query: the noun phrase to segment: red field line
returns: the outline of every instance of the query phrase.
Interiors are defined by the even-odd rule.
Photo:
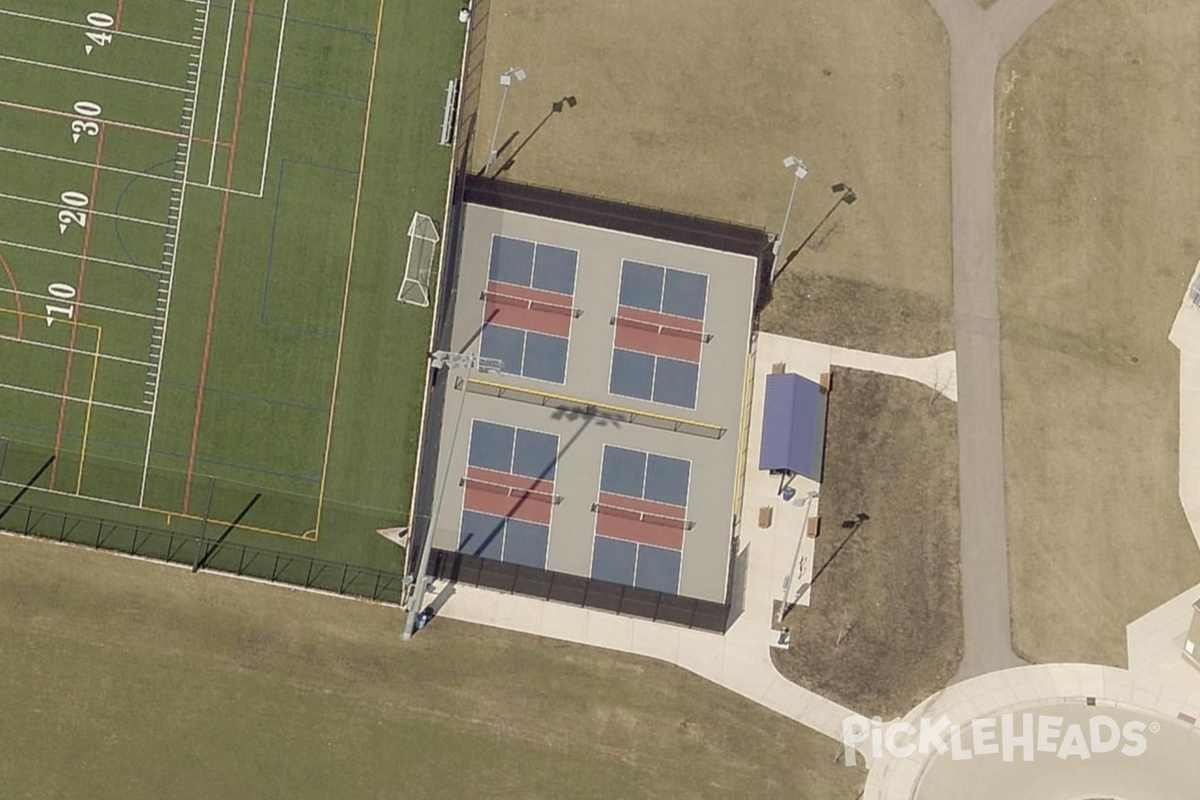
[[[88,213],[84,229],[84,234],[78,275],[76,283],[75,306],[77,314],[73,314],[65,368],[56,433],[54,452],[55,459],[51,466],[49,485],[50,489],[54,490],[57,476],[58,458],[61,448],[69,388],[78,328],[79,307],[78,303],[82,301],[92,226],[94,214]],[[90,213],[94,208],[100,174],[100,170],[106,133],[106,125],[101,121],[97,142],[88,207]]]
[[[197,451],[198,437],[202,414],[204,393],[211,350],[213,328],[230,202],[234,168],[250,46],[256,0],[250,0],[248,11],[236,100],[225,183],[225,189],[219,226],[216,252],[202,360],[185,482],[183,502],[183,513],[189,513],[191,487]]]
[[[0,266],[4,271],[13,289],[17,315],[17,334],[16,339],[21,341],[23,334],[23,324],[24,318],[20,291],[12,271],[2,252],[0,252]]]

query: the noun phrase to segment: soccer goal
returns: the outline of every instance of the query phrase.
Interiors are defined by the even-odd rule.
[[[408,232],[409,244],[404,277],[397,297],[399,301],[427,308],[430,304],[429,290],[433,263],[440,238],[433,221],[429,216],[416,212],[413,217]]]

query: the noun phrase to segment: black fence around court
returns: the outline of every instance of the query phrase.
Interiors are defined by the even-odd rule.
[[[730,617],[730,605],[696,599],[557,572],[491,560],[435,548],[432,553],[430,575],[439,579],[597,610],[718,633],[725,633]]]
[[[380,602],[400,602],[403,582],[403,574],[365,568],[238,543],[201,539],[197,536],[26,505],[0,505],[0,529],[26,535],[206,570],[210,570]]]

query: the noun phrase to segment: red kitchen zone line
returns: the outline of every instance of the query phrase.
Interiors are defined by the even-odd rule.
[[[489,280],[485,294],[486,301],[485,318],[489,323],[567,338],[570,332],[573,310],[572,306],[573,296]]]
[[[541,480],[469,466],[464,496],[464,509],[509,518],[545,525],[550,524],[554,496],[554,481]]]
[[[615,346],[621,349],[700,363],[703,338],[703,321],[695,320],[620,305],[617,310]]]
[[[686,511],[684,507],[627,497],[600,491],[597,511],[596,534],[607,537],[677,550],[682,550]]]

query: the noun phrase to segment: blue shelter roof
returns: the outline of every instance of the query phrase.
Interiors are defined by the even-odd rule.
[[[759,469],[790,472],[820,482],[821,478],[826,420],[826,394],[819,385],[797,374],[784,373],[767,375]]]

